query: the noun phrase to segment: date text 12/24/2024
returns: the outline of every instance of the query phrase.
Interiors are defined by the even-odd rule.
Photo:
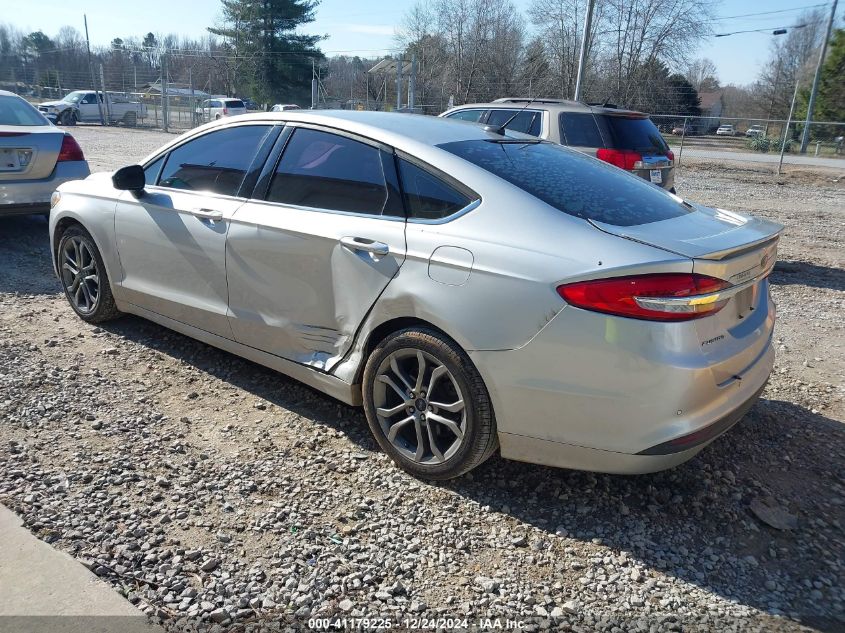
[[[436,618],[413,617],[393,618],[367,617],[339,617],[335,618],[312,618],[308,620],[308,628],[315,631],[361,630],[385,631],[394,630],[470,631],[521,630],[525,625],[524,620],[514,620],[506,618],[450,618],[446,617]]]

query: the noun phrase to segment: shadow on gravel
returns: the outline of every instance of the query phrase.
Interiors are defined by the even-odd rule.
[[[671,470],[649,475],[619,476],[552,469],[493,458],[471,475],[446,485],[453,490],[546,532],[550,541],[559,527],[578,540],[600,542],[649,568],[690,582],[713,594],[771,613],[800,619],[804,624],[828,631],[842,630],[843,623],[830,611],[829,590],[840,586],[845,547],[841,538],[845,509],[841,504],[845,470],[845,425],[785,401],[760,400],[742,422],[688,463]],[[779,506],[798,519],[798,528],[780,531],[760,521],[749,508],[754,499]],[[782,593],[792,594],[788,601]]]
[[[770,278],[775,285],[788,285],[792,284],[831,289],[845,292],[845,269],[828,267],[800,261],[781,261],[776,263],[774,270]]]
[[[0,293],[19,293],[29,295],[53,295],[61,292],[61,287],[53,272],[50,256],[47,216],[33,215],[31,216],[20,216],[0,217],[0,256],[3,262],[3,272],[0,276]]]
[[[603,543],[617,556],[622,552],[636,564],[696,585],[708,592],[775,615],[783,614],[825,631],[841,630],[842,624],[830,609],[829,592],[840,584],[845,550],[841,536],[845,510],[841,503],[845,469],[845,425],[789,402],[761,399],[743,421],[685,465],[659,473],[637,476],[617,476],[562,470],[493,458],[469,475],[441,485],[482,506],[508,515],[542,533],[530,532],[526,547],[547,548],[560,528],[577,541]],[[274,404],[344,432],[350,440],[365,450],[378,450],[360,410],[342,404],[280,374],[175,333],[139,318],[128,317],[103,325],[109,331],[180,360]],[[760,521],[749,508],[754,500],[777,505],[798,519],[797,529],[778,530]],[[584,572],[600,568],[601,560],[590,559]],[[650,582],[646,576],[630,582]],[[673,605],[654,605],[665,610]]]

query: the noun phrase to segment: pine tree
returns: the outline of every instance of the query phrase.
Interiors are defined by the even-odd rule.
[[[222,0],[224,25],[219,28],[209,28],[209,32],[226,38],[228,49],[237,60],[237,82],[241,91],[247,93],[260,102],[280,101],[305,103],[309,101],[313,61],[321,59],[323,55],[315,45],[325,36],[299,34],[294,31],[300,26],[314,21],[314,12],[320,0]]]

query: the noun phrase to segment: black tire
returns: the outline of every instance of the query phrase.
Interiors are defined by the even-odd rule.
[[[480,375],[465,352],[455,342],[433,329],[422,327],[404,329],[390,335],[380,342],[370,355],[365,366],[362,388],[365,412],[371,431],[381,447],[401,468],[416,477],[429,480],[445,480],[455,478],[477,467],[492,455],[498,446],[496,424],[489,394]],[[394,446],[376,412],[376,383],[379,373],[394,354],[401,354],[410,351],[421,351],[428,361],[445,367],[451,375],[450,389],[455,389],[457,397],[463,401],[462,416],[463,434],[450,457],[438,463],[425,463],[411,459]],[[436,406],[420,412],[438,411]],[[436,384],[432,379],[428,386]],[[397,415],[405,416],[404,410]],[[425,426],[432,424],[430,418]]]
[[[63,125],[72,126],[77,123],[77,118],[75,112],[70,108],[61,113],[60,121]]]
[[[132,127],[136,127],[137,123],[137,114],[134,112],[127,112],[124,117],[124,125]]]
[[[56,253],[61,282],[67,299],[70,305],[80,318],[90,323],[98,323],[114,319],[123,314],[116,307],[106,269],[101,255],[90,234],[80,226],[76,225],[68,228],[61,236]],[[83,252],[80,256],[80,261],[90,263],[92,258],[95,265],[94,271],[97,277],[96,291],[96,297],[87,309],[73,296],[73,284],[77,276],[72,273],[72,268],[66,267],[65,253],[67,249],[73,250],[74,245],[84,244]],[[90,284],[83,296],[90,297]],[[87,248],[88,257],[83,253]],[[84,268],[76,266],[81,272]]]

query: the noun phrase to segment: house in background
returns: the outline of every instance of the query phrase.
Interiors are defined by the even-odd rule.
[[[724,109],[724,95],[723,91],[715,91],[711,92],[698,92],[700,102],[701,118],[697,122],[696,126],[698,134],[705,134],[714,132],[720,124],[720,118]]]

